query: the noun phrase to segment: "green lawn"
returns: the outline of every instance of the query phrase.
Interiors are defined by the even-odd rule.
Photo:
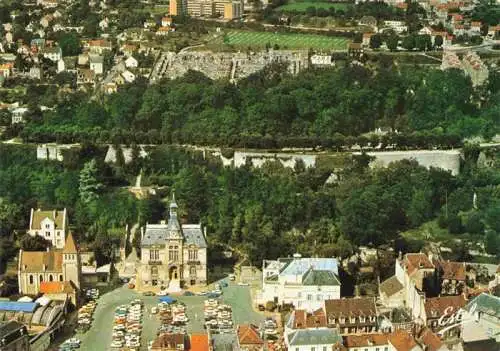
[[[232,31],[227,33],[223,43],[236,46],[253,47],[257,46],[264,47],[269,43],[272,47],[276,44],[279,45],[280,49],[307,49],[311,48],[328,50],[335,49],[339,50],[346,49],[349,42],[347,38],[308,34],[284,33],[260,32]]]
[[[335,10],[345,10],[349,4],[345,3],[335,3],[316,1],[302,1],[300,2],[291,2],[277,8],[278,11],[288,11],[305,12],[307,8],[311,7],[327,9],[331,8],[335,8]]]

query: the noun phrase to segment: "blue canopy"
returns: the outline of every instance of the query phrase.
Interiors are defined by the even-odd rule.
[[[175,299],[169,296],[163,296],[158,299],[162,302],[168,303],[168,304],[172,303],[176,301]]]
[[[31,302],[20,302],[4,301],[0,301],[0,311],[11,311],[28,312],[30,313],[34,311],[38,305],[37,303]]]

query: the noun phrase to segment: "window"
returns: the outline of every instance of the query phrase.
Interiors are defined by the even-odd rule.
[[[188,260],[190,261],[194,261],[198,260],[198,250],[194,249],[192,249],[188,251]]]
[[[325,346],[323,346],[323,351],[327,351],[327,347]]]
[[[43,277],[41,274],[39,277],[39,281],[40,283],[43,282]]]
[[[52,282],[53,280],[53,276],[51,273],[49,276],[49,281]]]
[[[158,261],[159,259],[159,250],[150,250],[150,260],[153,261]]]
[[[46,237],[49,237],[50,236],[50,232],[47,231],[45,234]]]
[[[178,261],[179,257],[178,248],[178,246],[169,246],[169,261]]]
[[[297,297],[300,298],[301,298],[301,294],[302,295],[300,291],[297,293]]]
[[[317,297],[317,301],[322,301],[322,295],[318,294]]]
[[[190,276],[196,276],[197,271],[196,266],[190,266]]]
[[[30,275],[29,278],[29,284],[31,284],[31,286],[34,282],[33,275]]]
[[[57,236],[60,237],[60,232],[57,232]]]
[[[315,351],[315,347],[311,347],[311,351]]]
[[[45,226],[46,229],[49,229],[50,227],[49,223],[48,225],[47,223]]]
[[[384,351],[388,351],[388,347],[386,347],[388,346],[384,347]]]
[[[299,348],[295,348],[295,351],[299,351]]]
[[[381,350],[377,347],[375,351],[379,351]]]
[[[63,282],[61,281],[63,281],[63,276],[61,273],[59,276],[59,281]]]
[[[307,300],[310,301],[312,300],[312,295],[310,294],[307,295]]]

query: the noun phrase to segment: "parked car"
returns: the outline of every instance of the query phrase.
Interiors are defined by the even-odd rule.
[[[151,291],[146,291],[141,294],[144,296],[155,296],[155,293]]]

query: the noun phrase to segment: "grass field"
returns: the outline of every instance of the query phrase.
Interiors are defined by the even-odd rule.
[[[335,8],[335,10],[345,10],[349,4],[343,3],[335,3],[316,1],[301,1],[299,2],[292,2],[284,5],[277,8],[278,11],[288,11],[305,12],[307,8],[311,7],[327,9],[331,8]]]
[[[284,33],[261,32],[231,31],[224,37],[224,43],[235,46],[254,47],[264,47],[269,43],[272,47],[276,44],[279,45],[280,49],[310,49],[308,48],[330,50],[334,49],[339,50],[346,49],[349,42],[348,39],[341,37],[334,37],[310,34]]]

